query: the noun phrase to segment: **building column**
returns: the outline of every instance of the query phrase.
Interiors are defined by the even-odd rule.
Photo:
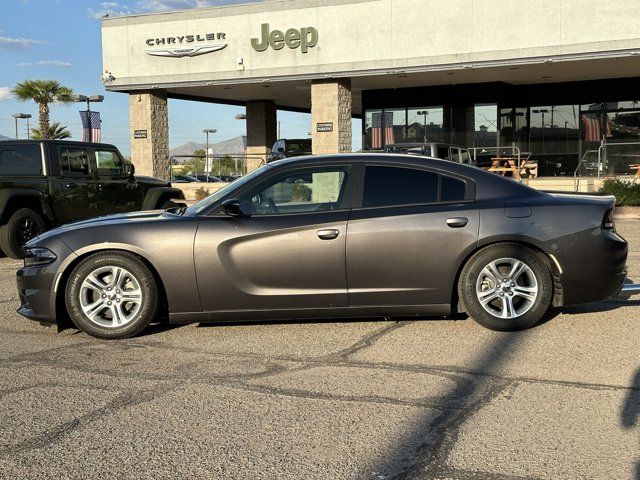
[[[351,81],[348,77],[343,79],[321,80],[313,81],[311,87],[312,138],[314,154],[334,154],[352,152],[352,104]]]
[[[271,101],[257,101],[247,103],[246,107],[247,155],[247,172],[252,171],[265,164],[268,153],[277,139],[277,110],[275,104]]]
[[[167,95],[165,91],[154,91],[137,92],[129,95],[131,143],[131,159],[136,168],[136,172],[142,175],[148,175],[167,180],[170,180],[168,127],[168,114]]]

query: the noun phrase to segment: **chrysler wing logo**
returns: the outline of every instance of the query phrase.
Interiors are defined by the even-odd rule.
[[[145,50],[148,55],[164,57],[180,58],[181,57],[193,57],[210,53],[224,49],[228,44],[218,44],[188,48],[165,49]]]

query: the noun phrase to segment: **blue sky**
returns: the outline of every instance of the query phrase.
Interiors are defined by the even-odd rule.
[[[37,123],[37,109],[34,103],[23,103],[13,100],[10,90],[18,82],[28,79],[54,79],[71,88],[77,93],[88,95],[101,94],[105,96],[105,102],[97,107],[103,118],[103,141],[116,144],[126,155],[130,151],[128,108],[128,98],[126,94],[106,92],[100,80],[101,68],[101,44],[100,17],[107,12],[112,16],[130,13],[151,12],[203,7],[231,3],[247,3],[248,0],[134,0],[127,1],[62,0],[0,0],[0,134],[14,137],[13,113],[28,113],[33,115],[32,123]],[[169,110],[170,144],[172,148],[188,141],[204,142],[203,128],[217,128],[216,140],[225,140],[245,133],[245,123],[234,119],[235,114],[244,113],[244,108],[240,107],[170,100]],[[279,112],[282,137],[306,137],[310,129],[310,115]],[[51,119],[69,127],[73,139],[81,139],[81,127],[78,112],[81,104],[63,107],[52,105]],[[354,148],[359,148],[358,123],[353,136],[358,140]],[[22,124],[19,134],[24,139],[27,127]]]

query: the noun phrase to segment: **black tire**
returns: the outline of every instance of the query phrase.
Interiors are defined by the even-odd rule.
[[[104,251],[90,256],[80,262],[74,269],[70,276],[65,289],[65,303],[71,319],[77,327],[89,335],[102,339],[119,339],[132,337],[144,330],[159,312],[160,300],[156,279],[153,273],[141,259],[132,253],[121,251]],[[126,271],[122,281],[134,286],[138,285],[141,295],[139,308],[131,308],[131,302],[126,301],[126,293],[133,291],[123,288],[122,292],[113,286],[109,287],[110,292],[105,291],[101,296],[98,289],[87,289],[82,285],[86,278],[94,272],[110,268],[118,268]],[[95,302],[102,301],[102,308],[98,307],[93,310],[97,313],[92,321],[84,312],[82,303],[91,304]],[[113,315],[116,308],[116,300],[121,314],[129,308],[130,318],[119,325],[113,321]],[[99,273],[95,276],[106,286],[114,278],[106,272],[102,278]]]
[[[516,331],[529,328],[540,322],[550,307],[553,295],[553,282],[549,269],[536,253],[526,246],[512,243],[503,243],[489,246],[474,254],[466,263],[461,273],[458,288],[459,296],[468,314],[477,322],[487,328],[499,331]],[[514,265],[509,263],[508,259],[523,262],[528,268],[514,282],[508,281],[508,269]],[[499,284],[493,285],[491,280],[497,275],[488,275],[484,269],[493,262],[500,275]],[[483,307],[479,296],[485,295],[485,302],[494,298]],[[538,288],[533,300],[530,292],[533,288]],[[505,311],[512,318],[500,318]],[[519,296],[523,291],[525,296]]]
[[[46,230],[46,224],[42,216],[33,210],[28,208],[22,208],[13,213],[5,225],[0,228],[0,249],[8,256],[15,259],[20,259],[24,258],[23,246],[30,240]]]

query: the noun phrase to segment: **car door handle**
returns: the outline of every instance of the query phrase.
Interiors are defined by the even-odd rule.
[[[329,240],[337,238],[339,235],[339,230],[335,229],[324,229],[317,231],[317,233],[318,237],[323,240]]]
[[[451,217],[453,218],[448,218],[446,221],[447,225],[452,228],[460,228],[465,227],[468,223],[468,219],[464,217]]]

